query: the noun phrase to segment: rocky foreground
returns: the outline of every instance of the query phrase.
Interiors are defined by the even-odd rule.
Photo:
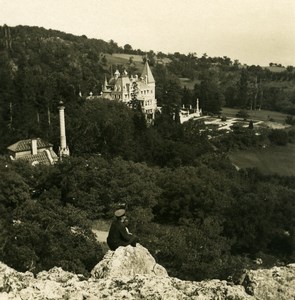
[[[22,273],[15,271],[4,264],[0,263],[0,300],[12,299],[16,300],[49,299],[93,300],[98,299],[144,299],[148,300],[165,299],[196,299],[200,300],[219,299],[237,300],[242,299],[285,299],[295,300],[295,263],[284,267],[275,267],[271,269],[262,269],[254,271],[246,271],[240,285],[232,285],[226,281],[214,280],[197,282],[183,281],[176,278],[169,277],[165,269],[156,262],[147,249],[139,244],[136,248],[130,247],[121,247],[114,251],[108,251],[101,262],[99,262],[91,272],[91,276],[87,281],[83,276],[64,271],[56,267],[50,270],[38,273],[36,277],[30,272]]]

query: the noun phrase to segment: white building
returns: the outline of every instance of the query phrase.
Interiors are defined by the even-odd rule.
[[[101,97],[107,99],[121,101],[129,105],[131,104],[131,100],[134,98],[134,94],[136,94],[136,99],[140,102],[143,112],[146,116],[147,121],[150,122],[155,118],[155,113],[157,109],[157,101],[155,97],[155,80],[152,73],[150,68],[148,62],[146,62],[143,69],[141,76],[139,78],[137,75],[128,77],[127,71],[123,73],[125,74],[120,74],[118,70],[116,71],[114,75],[109,81],[105,80],[102,91]]]

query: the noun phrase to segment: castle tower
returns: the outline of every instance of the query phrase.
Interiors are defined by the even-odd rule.
[[[67,147],[66,141],[65,122],[64,110],[65,108],[62,101],[60,101],[59,106],[59,110],[60,128],[60,139],[59,156],[61,160],[63,156],[68,156],[70,155],[68,145]]]
[[[142,77],[145,84],[147,85],[149,94],[148,94],[150,99],[149,104],[149,106],[145,106],[146,116],[147,118],[149,114],[149,120],[150,122],[155,119],[155,113],[157,109],[157,101],[155,98],[155,80],[154,78],[148,62],[148,60],[146,60],[145,63],[141,76]]]

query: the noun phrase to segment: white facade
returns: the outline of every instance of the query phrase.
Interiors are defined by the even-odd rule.
[[[121,101],[129,105],[134,97],[134,92],[136,95],[136,99],[140,101],[143,112],[146,116],[147,121],[151,122],[155,117],[155,113],[157,109],[157,101],[155,97],[155,80],[153,76],[150,68],[148,62],[145,62],[144,68],[140,77],[136,76],[128,76],[127,72],[121,75],[118,70],[117,70],[112,78],[108,82],[105,78],[105,83],[104,83],[101,97],[107,99]]]

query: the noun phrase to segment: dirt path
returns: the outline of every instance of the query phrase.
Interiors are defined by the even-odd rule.
[[[106,243],[107,235],[108,235],[108,231],[102,231],[94,229],[92,229],[92,231],[96,236],[97,240],[102,243]]]
[[[95,235],[98,242],[100,243],[103,253],[104,254],[109,250],[110,250],[106,242],[107,237],[108,235],[108,231],[102,231],[94,229],[92,229],[92,231]]]

